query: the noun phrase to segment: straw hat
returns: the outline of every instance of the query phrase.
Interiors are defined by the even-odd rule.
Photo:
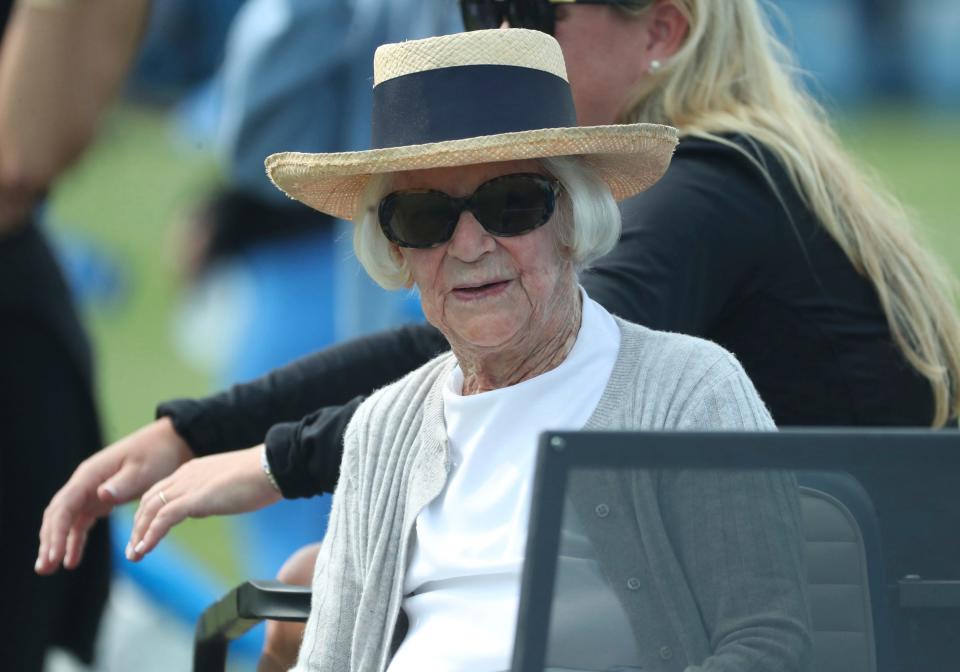
[[[526,29],[502,29],[470,32],[379,46],[374,57],[372,150],[340,153],[282,153],[270,155],[265,163],[268,176],[285,194],[318,210],[343,219],[352,219],[370,175],[430,168],[581,154],[610,188],[617,201],[646,190],[665,173],[677,141],[677,130],[669,126],[641,124],[578,127],[560,46],[550,35]]]

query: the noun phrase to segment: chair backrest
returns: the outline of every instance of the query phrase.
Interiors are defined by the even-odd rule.
[[[845,472],[798,472],[808,565],[808,582],[817,672],[891,672],[896,668],[891,638],[890,611],[886,593],[878,523],[870,497],[857,480]]]

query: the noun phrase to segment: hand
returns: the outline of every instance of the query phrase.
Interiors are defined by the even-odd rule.
[[[44,513],[40,535],[40,545],[34,570],[40,575],[54,574],[62,563],[66,569],[74,569],[80,562],[89,529],[98,518],[106,516],[115,506],[132,500],[139,496],[158,480],[174,472],[176,468],[193,458],[190,448],[176,432],[169,418],[161,418],[109,446],[81,463],[68,481],[54,496]]]
[[[282,496],[270,483],[261,466],[262,445],[253,448],[195,459],[177,469],[172,475],[156,483],[143,496],[135,516],[133,530],[126,551],[127,558],[137,562],[153,549],[172,527],[188,517],[199,518],[208,516],[241,513],[261,509],[280,500]]]

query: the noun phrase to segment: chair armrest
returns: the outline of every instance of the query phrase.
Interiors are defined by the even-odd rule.
[[[903,578],[898,583],[898,603],[901,608],[926,608],[949,609],[960,609],[960,580],[922,580],[918,578]]]
[[[203,612],[198,620],[195,635],[193,671],[198,672],[222,672],[225,668],[229,642],[238,638],[262,620],[306,621],[310,610],[310,587],[292,585],[272,580],[252,580],[239,585]]]

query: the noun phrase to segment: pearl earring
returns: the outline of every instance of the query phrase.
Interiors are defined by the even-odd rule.
[[[649,70],[651,73],[655,73],[659,71],[663,66],[662,62],[654,58],[649,64]]]

